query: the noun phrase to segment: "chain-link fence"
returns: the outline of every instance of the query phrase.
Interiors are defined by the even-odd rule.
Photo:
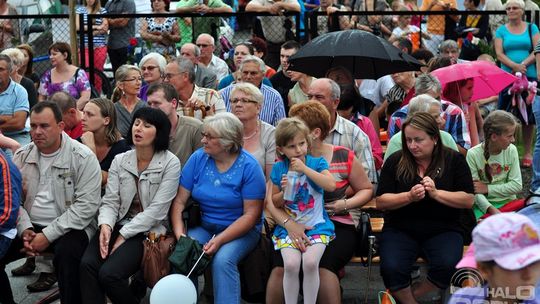
[[[0,38],[0,49],[3,49],[17,46],[21,44],[26,44],[30,45],[33,51],[33,60],[32,69],[28,74],[34,73],[40,77],[45,71],[51,67],[49,60],[48,48],[55,42],[69,42],[70,38],[69,15],[51,15],[20,15],[2,16],[3,22],[11,24],[12,32],[2,31]]]
[[[209,34],[215,38],[215,54],[227,61],[232,66],[233,46],[238,43],[247,41],[255,35],[266,39],[270,51],[273,45],[279,54],[279,45],[289,39],[299,39],[302,31],[301,26],[302,21],[298,13],[288,13],[282,16],[275,16],[265,13],[257,13],[241,12],[242,13],[200,14],[191,13],[187,14],[172,13],[168,14],[144,14],[122,15],[106,14],[109,21],[109,30],[108,35],[99,29],[104,15],[92,14],[86,15],[87,20],[80,14],[80,24],[92,24],[92,27],[81,27],[78,33],[80,49],[86,51],[81,53],[81,64],[90,71],[91,82],[93,83],[94,70],[105,70],[108,77],[112,78],[112,73],[107,71],[116,67],[115,61],[137,64],[146,53],[157,52],[169,59],[180,55],[180,49],[183,44],[190,42],[195,43],[198,36],[203,33]],[[117,50],[122,53],[122,58],[111,58],[111,50]],[[250,20],[247,28],[239,25],[238,19]],[[119,28],[112,20],[125,20]],[[103,47],[107,48],[109,54],[108,61],[104,61],[107,51],[102,52]]]
[[[349,29],[359,29],[367,31],[393,42],[402,36],[411,41],[413,50],[423,47],[429,50],[436,56],[439,44],[448,39],[457,41],[460,47],[467,47],[474,41],[474,45],[483,48],[481,53],[495,54],[491,42],[497,28],[506,22],[506,11],[424,11],[420,12],[400,11],[366,11],[356,12],[340,10],[330,14],[325,11],[316,10],[306,14],[305,21],[308,40],[328,32]],[[525,20],[537,24],[540,20],[540,11],[525,11]],[[400,30],[400,25],[407,25],[407,30]]]
[[[107,15],[110,24],[108,29],[99,28],[104,16],[99,14],[77,15],[79,25],[91,24],[91,27],[81,26],[77,32],[78,38],[80,65],[89,72],[92,84],[95,84],[97,76],[108,82],[113,79],[112,69],[116,58],[111,57],[111,50],[118,50],[122,62],[137,64],[145,54],[156,51],[170,58],[180,55],[180,48],[184,43],[191,42],[195,43],[198,35],[205,32],[215,38],[215,54],[225,59],[232,66],[233,45],[244,42],[256,36],[266,39],[269,52],[279,53],[279,45],[287,40],[293,39],[304,42],[329,31],[352,28],[367,30],[386,38],[390,38],[392,29],[396,28],[401,18],[410,17],[418,23],[418,33],[405,33],[415,48],[426,47],[435,51],[441,39],[454,39],[459,41],[462,47],[463,38],[469,37],[470,28],[480,28],[480,32],[473,32],[474,36],[486,41],[488,47],[496,29],[506,21],[506,13],[502,11],[481,11],[467,12],[459,11],[431,12],[377,11],[361,12],[339,11],[329,15],[325,12],[313,11],[302,17],[297,13],[290,13],[283,16],[276,16],[265,13],[256,13],[188,14],[159,14]],[[39,76],[51,67],[48,54],[48,48],[52,43],[60,41],[70,42],[69,15],[35,15],[2,16],[3,19],[13,23],[14,33],[11,37],[0,37],[1,49],[24,43],[29,44],[34,50],[33,71]],[[160,31],[175,31],[177,39],[154,40],[148,37],[148,33],[160,34]],[[538,24],[540,20],[540,11],[526,11],[526,20]],[[113,20],[124,20],[125,25],[115,26]],[[163,24],[162,28],[156,25]]]

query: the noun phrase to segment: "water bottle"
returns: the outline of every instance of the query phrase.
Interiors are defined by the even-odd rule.
[[[300,173],[295,171],[288,171],[287,174],[287,186],[286,188],[283,196],[284,200],[290,201],[294,201],[295,196],[299,189],[298,190],[299,186],[298,180],[300,176]]]

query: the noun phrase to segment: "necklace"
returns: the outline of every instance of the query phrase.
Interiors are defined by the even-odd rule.
[[[258,119],[257,124],[255,130],[252,134],[248,136],[244,136],[243,138],[244,140],[248,140],[254,137],[259,131],[260,126],[260,122]]]
[[[243,138],[244,140],[248,140],[254,137],[258,132],[258,127],[252,134],[248,136],[244,136]]]

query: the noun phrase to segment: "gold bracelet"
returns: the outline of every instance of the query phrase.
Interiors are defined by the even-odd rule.
[[[344,212],[347,212],[348,211],[347,204],[347,198],[345,198],[344,201],[345,207],[344,208]]]
[[[283,222],[282,226],[286,226],[285,225],[290,219],[290,217],[286,218]]]

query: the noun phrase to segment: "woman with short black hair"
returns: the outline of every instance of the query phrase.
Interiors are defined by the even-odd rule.
[[[171,125],[165,114],[161,110],[145,107],[136,111],[127,138],[128,143],[133,145],[134,149],[116,156],[113,161],[109,170],[106,192],[102,199],[98,217],[99,230],[90,242],[82,258],[80,272],[83,303],[105,303],[106,296],[114,303],[139,303],[129,286],[129,278],[139,270],[143,254],[143,240],[146,232],[153,232],[157,235],[163,235],[167,232],[166,225],[169,207],[177,192],[180,173],[180,163],[177,157],[167,150]]]

